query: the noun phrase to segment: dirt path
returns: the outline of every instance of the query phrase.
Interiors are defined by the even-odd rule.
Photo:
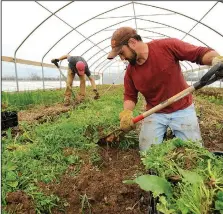
[[[196,97],[194,97],[195,104],[197,111],[197,115],[198,115],[201,132],[202,138],[204,142],[204,146],[210,150],[211,151],[218,150],[223,151],[223,109],[222,105],[216,105],[206,100],[200,99]]]
[[[49,119],[61,114],[67,112],[73,108],[73,106],[64,106],[63,103],[58,103],[52,106],[41,106],[38,108],[31,109],[27,110],[20,111],[18,114],[18,120],[21,121],[25,121],[29,123],[32,123],[37,121],[40,122],[46,122],[48,118]]]

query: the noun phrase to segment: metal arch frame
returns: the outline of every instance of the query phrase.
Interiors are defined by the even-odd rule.
[[[133,18],[137,19],[147,21],[154,23],[163,25],[174,29],[181,32],[186,33],[184,34],[189,35],[193,38],[197,40],[206,46],[209,47],[208,45],[196,37],[190,34],[189,33],[174,27],[163,23],[150,20],[140,18],[136,18],[136,16]],[[173,13],[178,14],[184,16],[188,18],[191,18],[187,16],[177,12],[173,11],[170,12],[175,12]],[[206,16],[217,3],[204,15]],[[192,18],[190,19],[194,19],[193,20],[198,22],[202,24],[204,23],[199,22],[202,20],[199,21]],[[211,29],[210,27],[204,24],[205,26]],[[167,9],[166,9],[160,8],[164,10],[169,10]],[[157,34],[157,32],[152,32],[155,33]],[[93,65],[89,66],[89,69],[91,66]],[[74,47],[72,50],[75,49]],[[92,49],[94,47],[93,45]],[[149,6],[151,5],[146,5]],[[152,6],[155,7],[157,6]],[[132,3],[134,3],[133,1]],[[100,58],[99,59],[100,61]]]
[[[163,15],[161,16],[165,15],[163,16],[170,15],[175,15],[175,13],[169,13],[165,14],[156,14],[142,15],[136,15],[136,17],[147,16],[154,16]],[[115,17],[106,17],[94,18],[97,19],[104,19],[119,18],[129,18],[133,16],[117,16]],[[132,2],[134,2],[133,0]]]
[[[49,16],[38,25],[31,31],[21,43],[17,48],[14,53],[14,59],[15,67],[16,81],[17,87],[17,91],[19,91],[18,78],[17,68],[16,59],[16,54],[19,49],[23,44],[34,32],[36,30],[45,22],[51,17],[62,9],[69,5],[70,4],[74,2],[72,1],[62,7],[60,8],[52,14]]]
[[[217,4],[219,2],[216,2],[209,10],[208,12],[204,14],[202,18],[191,28],[181,40],[182,40],[195,28],[204,18]]]
[[[152,27],[148,29],[154,29],[163,28],[167,28],[165,27],[160,27],[156,26],[158,27]],[[108,30],[104,30],[107,31],[115,31],[117,29],[106,29]],[[142,29],[146,29],[148,28],[144,28]],[[131,17],[134,18],[134,16]],[[140,29],[139,27],[138,29]]]
[[[190,31],[199,23],[204,26],[213,31],[222,37],[223,37],[223,35],[214,29],[207,25],[201,22],[202,19],[199,21],[186,15],[180,13],[172,10],[156,6],[143,3],[136,2],[132,1],[131,3],[128,3],[118,7],[112,9],[97,15],[75,27],[75,29],[81,26],[91,20],[99,16],[122,7],[124,7],[131,4],[136,4],[146,6],[148,6],[165,10],[166,11],[172,12],[197,22],[196,24]],[[33,30],[23,41],[18,47],[15,52],[14,55],[15,69],[16,73],[17,85],[17,91],[19,90],[18,81],[17,71],[16,62],[16,54],[18,50],[31,34],[40,26],[47,20],[52,16],[65,7],[70,4],[74,2],[72,1],[62,7],[48,17]],[[70,33],[73,31],[73,30],[66,34],[53,45],[44,56],[43,58],[46,56],[53,47]],[[214,8],[212,7],[209,11],[208,13]],[[217,5],[218,2],[213,6]],[[136,19],[136,14],[135,16],[135,21]],[[187,32],[187,34],[185,36],[189,34]],[[206,12],[205,17],[207,14]],[[220,3],[222,3],[221,1]],[[94,45],[93,47],[95,47]]]
[[[142,19],[138,18],[141,20],[148,21],[156,23],[161,24],[170,28],[172,28],[181,32],[187,33],[186,32],[174,27],[158,22],[151,21],[151,20]],[[153,31],[145,30],[141,28],[139,29],[146,31],[147,31],[161,35],[166,36],[164,37],[169,37],[170,39],[170,37],[164,34],[162,34],[158,32]],[[204,42],[193,36],[188,33],[188,35],[189,35],[195,39],[196,39],[203,44],[207,46],[208,46],[208,45],[204,43]],[[103,57],[97,59],[93,64],[90,64],[92,65],[88,67],[91,67],[93,65],[99,60],[106,55],[101,56]],[[193,68],[190,63],[186,61],[187,65],[188,63],[189,65],[192,69],[193,72]],[[105,60],[99,64],[95,69],[101,65]],[[187,69],[184,64],[181,63],[181,65]],[[105,49],[110,46],[107,46],[103,49]],[[87,60],[90,60],[93,56],[89,59]],[[147,38],[149,37],[145,37],[143,38]]]
[[[59,19],[68,26],[72,28],[74,28],[65,21],[59,17],[54,13],[38,2],[36,0],[35,2],[50,13],[51,13],[52,17],[53,15]],[[43,89],[45,89],[44,73],[43,65],[43,57],[41,62],[42,64],[42,71],[43,85]],[[61,80],[60,81],[60,86],[61,84]],[[60,77],[61,78],[61,74]]]
[[[196,25],[199,23],[210,29],[216,33],[223,37],[222,33],[221,35],[220,33],[209,26],[201,22],[201,21],[214,7],[215,6],[216,6],[218,2],[213,6],[212,7],[202,18],[200,21],[197,20],[188,16],[172,10],[166,9],[164,8],[151,5],[144,4],[135,2],[134,1],[131,3],[141,4],[139,5],[149,6],[165,10],[169,11],[182,16],[190,19],[197,22]],[[137,19],[141,20],[148,21],[161,24],[165,26],[167,26],[179,31],[183,32],[187,35],[189,35],[208,47],[209,47],[209,46],[197,38],[189,34],[189,32],[186,32],[176,28],[172,26],[167,25],[162,23],[149,20],[138,18]],[[193,28],[196,27],[195,25]],[[190,32],[192,30],[191,28]],[[97,65],[96,69],[98,67]],[[156,33],[158,32],[153,32]],[[99,59],[100,61],[100,58]]]
[[[77,26],[73,29],[58,40],[49,50],[45,53],[43,58],[45,58],[45,57],[57,44],[69,34],[76,29],[81,26],[97,17],[112,11],[118,9],[122,7],[124,7],[131,4],[132,3],[128,3],[126,4],[125,4],[121,6],[114,8],[111,9],[105,12],[99,14],[85,21]]]
[[[186,33],[185,31],[179,29],[172,26],[168,25],[158,22],[150,20],[138,18],[137,19],[145,21],[148,21],[154,23],[163,25],[169,28],[172,28],[176,30],[181,32]],[[189,35],[193,38],[197,40],[203,44],[207,46],[208,46],[207,44],[200,40],[196,37],[187,33]],[[168,35],[163,34],[153,31],[145,30],[146,31],[147,31],[158,34],[162,35],[166,37]],[[95,33],[90,36],[88,37],[90,37],[106,29],[108,28],[106,28],[104,29],[103,29]],[[75,46],[76,47],[72,49],[72,50],[74,49],[83,42],[82,40],[82,42]],[[88,51],[93,48],[94,48],[94,46],[90,48],[89,47]],[[140,30],[144,30],[143,28],[140,28]],[[93,62],[93,64],[89,66],[89,68],[94,64]],[[94,56],[94,54],[92,57],[87,60],[89,60]],[[86,53],[84,53],[80,56],[82,56]],[[118,24],[121,23],[120,21]],[[106,49],[108,47],[107,45]],[[103,51],[105,49],[104,47]],[[104,39],[103,41],[105,41]]]
[[[97,43],[97,45],[111,38],[111,36],[107,37],[106,39],[104,39]],[[83,53],[82,56],[87,53],[87,52],[93,48],[95,47],[91,47]]]
[[[93,47],[97,46],[101,51],[103,51],[100,46],[99,46],[89,39],[91,37],[87,37],[85,36],[77,30],[77,29],[73,27],[62,19],[61,18],[54,14],[54,16],[61,20],[61,21],[70,27],[79,34],[85,38],[84,42],[85,41],[87,40],[89,41],[95,46]],[[54,13],[52,12],[48,9],[39,3],[37,1],[37,3],[45,9],[52,14]],[[42,58],[42,62],[43,64],[43,60],[45,56],[45,54],[44,57]],[[43,65],[42,67],[42,72],[43,70]],[[72,50],[68,53],[69,54]]]
[[[134,1],[132,1],[133,9],[135,22],[136,30],[137,31],[138,27],[137,29],[137,24],[136,15],[135,8]]]
[[[177,28],[170,25],[165,24],[158,22],[146,19],[139,18],[139,20],[146,21],[154,23],[163,25],[169,28],[171,28],[178,31],[183,33],[187,33],[187,35],[188,35],[200,42],[206,46],[209,47],[208,45],[196,37],[182,30]],[[157,32],[152,32],[155,33]]]
[[[131,4],[132,3],[128,3],[126,4],[125,4],[121,6],[114,8],[111,9],[105,12],[101,13],[97,15],[92,18],[91,18],[80,24],[74,28],[72,26],[72,29],[63,36],[55,43],[54,44],[43,56],[42,59],[42,64],[45,57],[56,45],[68,35],[79,27],[99,16],[112,11],[118,9],[122,7],[124,7]],[[43,65],[42,67],[42,71],[44,74],[43,69]]]
[[[125,20],[111,25],[106,27],[107,28],[104,28],[92,34],[85,39],[83,40],[74,47],[67,53],[69,54],[70,53],[76,48],[84,42],[89,38],[107,29],[108,28],[112,27],[121,23],[129,21],[134,19],[135,18],[131,18],[126,20]],[[96,46],[92,46],[91,48],[95,47]],[[82,53],[81,57],[83,55]]]
[[[201,20],[199,21],[183,14],[179,13],[178,12],[167,9],[164,8],[151,5],[150,5],[139,3],[132,1],[132,5],[134,3],[142,5],[147,6],[153,7],[165,10],[171,12],[193,20],[193,21],[197,21],[195,22],[200,23],[205,26],[214,31],[220,35],[222,36],[221,34],[205,24],[201,22]],[[194,38],[196,39],[208,47],[209,46],[197,38],[184,31],[183,31],[172,26],[167,25],[162,23],[149,20],[138,18],[137,19],[141,20],[148,21],[164,25],[165,26],[167,26],[177,30],[183,32],[187,35],[189,35]],[[205,17],[211,10],[212,8],[213,10],[213,6],[208,12],[208,13],[205,14]],[[214,7],[216,5],[215,3]],[[89,67],[91,67],[90,65]],[[100,58],[99,59],[100,61]]]
[[[162,23],[149,20],[145,19],[138,18],[139,20],[148,21],[154,23],[163,25],[169,28],[172,28],[176,30],[181,32],[186,33],[186,32],[177,28],[173,27],[169,25],[164,24]],[[162,34],[158,32],[153,31],[145,30],[142,28],[139,29],[141,30],[148,31],[154,33],[165,36],[166,37],[170,37],[164,34]],[[189,35],[193,38],[197,40],[203,44],[207,46],[209,46],[202,41],[192,35],[188,34]],[[110,27],[112,27],[113,26],[109,26],[109,27],[107,27],[97,32],[96,32],[90,36],[88,37],[93,37],[91,36],[95,35],[100,32]],[[85,41],[85,40],[83,41],[74,47],[72,50],[76,48],[78,46]],[[135,18],[133,18],[128,20],[123,21],[123,22],[132,20],[133,19]],[[91,59],[91,58],[95,56],[94,54],[93,56],[88,59],[87,60],[87,61]],[[115,25],[122,23],[122,22],[118,22],[120,23],[116,23]],[[94,46],[89,49],[88,50],[88,51],[93,48],[94,48]],[[96,64],[94,63],[90,65],[89,68],[94,64]],[[98,58],[99,61],[102,58]],[[108,47],[108,46],[103,49],[103,50]],[[82,56],[85,54],[80,55]],[[98,60],[94,61],[96,62]],[[105,56],[104,54],[103,57]]]
[[[210,29],[222,37],[223,37],[223,35],[214,29],[200,21],[188,16],[178,12],[168,9],[156,6],[143,3],[135,2],[135,4],[144,5],[144,6],[148,6],[156,8],[165,10],[171,12],[175,13],[179,15],[183,16],[196,22],[198,22],[206,27]],[[209,10],[208,14],[210,12]]]
[[[105,14],[111,11],[115,10],[119,8],[124,7],[130,4],[135,4],[133,3],[141,5],[148,6],[161,9],[177,14],[190,19],[200,23],[205,26],[222,36],[221,34],[212,28],[201,22],[199,22],[199,21],[188,16],[175,11],[164,8],[151,5],[140,3],[139,3],[132,1],[133,2],[117,7],[105,12],[98,15],[84,22],[80,25],[75,28],[77,28],[82,25],[91,20],[103,14]],[[74,47],[69,53],[75,49]],[[193,38],[196,38],[199,42],[200,40],[195,37]],[[50,49],[51,50],[57,43]],[[69,33],[65,35],[65,36],[69,34],[70,32]],[[175,27],[170,26],[173,28]],[[58,42],[61,41],[60,39]],[[92,49],[94,47],[93,45]],[[136,20],[136,15],[135,18]],[[192,34],[191,36],[193,37]],[[205,45],[207,46],[206,43]],[[164,23],[163,25],[165,25]]]

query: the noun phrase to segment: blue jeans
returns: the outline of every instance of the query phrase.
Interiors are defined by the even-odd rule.
[[[194,106],[193,104],[183,110],[179,110],[175,112],[167,114],[163,113],[155,113],[145,118],[142,123],[141,131],[139,137],[139,146],[140,150],[146,150],[153,144],[158,144],[162,143],[164,135],[168,127],[170,128],[175,136],[183,140],[188,140],[197,141],[201,145],[202,138],[201,137],[199,125]]]

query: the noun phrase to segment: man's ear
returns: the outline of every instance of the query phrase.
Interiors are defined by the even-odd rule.
[[[135,48],[136,44],[137,44],[137,40],[133,39],[135,38],[130,38],[128,42],[129,47],[131,48]]]

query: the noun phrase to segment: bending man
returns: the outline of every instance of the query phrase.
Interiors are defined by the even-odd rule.
[[[99,94],[97,90],[94,78],[91,75],[91,73],[88,67],[88,65],[84,58],[80,56],[71,56],[67,54],[68,55],[61,56],[60,58],[51,60],[52,63],[57,62],[57,63],[62,60],[67,59],[69,63],[68,64],[67,83],[65,94],[64,105],[66,106],[70,104],[71,90],[71,89],[75,75],[76,74],[79,76],[80,80],[80,91],[79,96],[81,100],[85,98],[86,90],[86,79],[85,74],[86,74],[92,85],[95,95],[94,99],[98,99],[99,98]]]

